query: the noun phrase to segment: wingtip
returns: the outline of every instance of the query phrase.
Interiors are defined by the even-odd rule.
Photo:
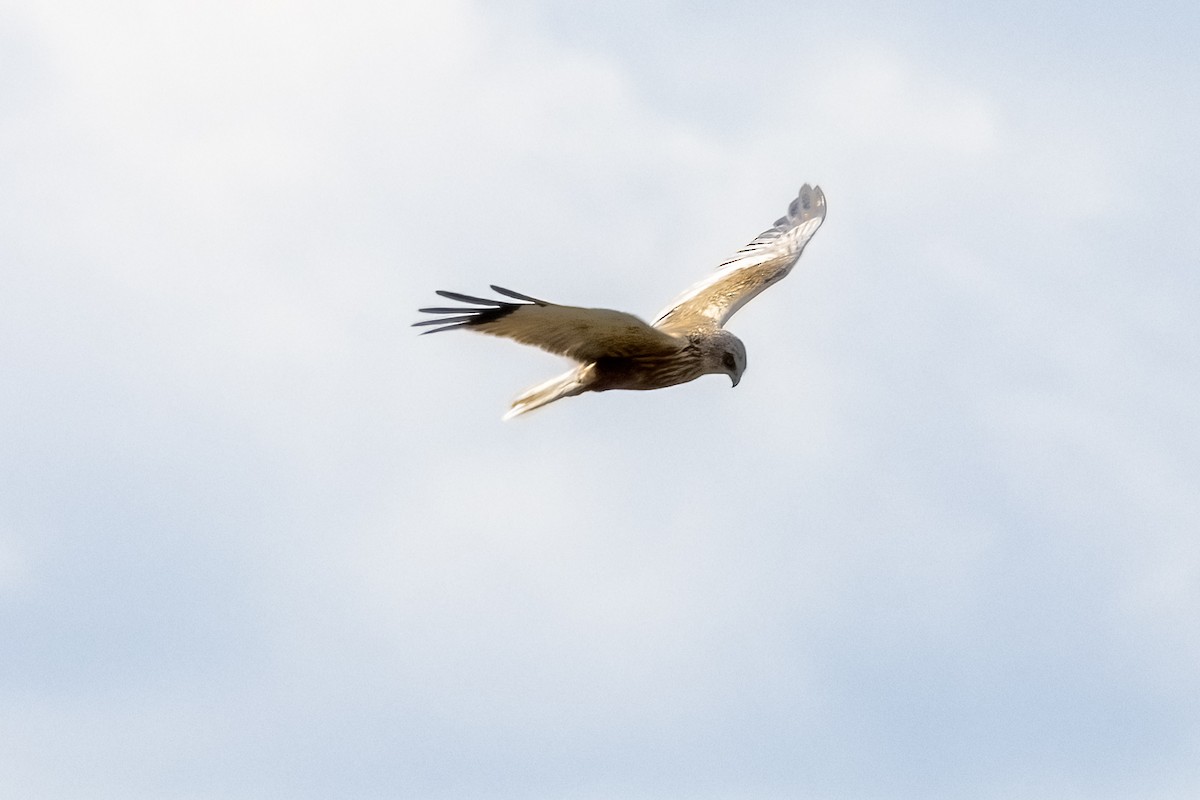
[[[826,203],[824,194],[819,185],[815,186],[805,183],[801,187],[797,197],[789,208],[789,217],[811,218],[818,217],[824,219],[826,212]]]

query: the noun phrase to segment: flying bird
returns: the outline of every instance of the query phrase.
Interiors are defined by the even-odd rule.
[[[651,390],[688,382],[706,374],[727,374],[736,387],[747,365],[744,343],[723,327],[729,318],[756,295],[788,274],[825,218],[826,204],[822,189],[804,184],[782,218],[719,266],[710,276],[689,288],[648,324],[632,314],[613,310],[559,305],[493,285],[490,289],[508,299],[486,299],[439,289],[436,294],[467,306],[422,308],[418,311],[440,316],[418,322],[414,326],[438,326],[423,333],[462,328],[511,339],[573,359],[578,364],[564,374],[528,389],[511,404],[506,420],[565,397],[614,389]]]

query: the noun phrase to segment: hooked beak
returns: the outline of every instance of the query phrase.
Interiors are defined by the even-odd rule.
[[[740,376],[731,375],[731,381],[732,387],[736,387],[740,381]]]

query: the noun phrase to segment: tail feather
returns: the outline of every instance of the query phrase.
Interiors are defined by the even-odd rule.
[[[530,388],[514,400],[508,412],[502,418],[508,420],[564,397],[574,396],[586,391],[588,371],[586,367],[578,367],[568,372]]]

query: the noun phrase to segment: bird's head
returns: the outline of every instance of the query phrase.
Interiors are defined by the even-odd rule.
[[[747,364],[746,350],[740,339],[724,329],[718,329],[705,337],[703,348],[707,373],[728,374],[734,387],[739,383]]]

